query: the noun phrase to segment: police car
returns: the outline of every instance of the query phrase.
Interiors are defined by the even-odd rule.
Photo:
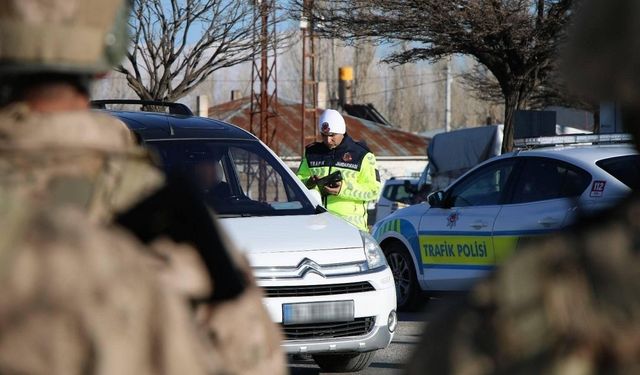
[[[516,249],[520,238],[546,234],[560,229],[571,223],[579,212],[593,212],[613,204],[626,196],[631,190],[640,189],[640,157],[631,145],[609,143],[631,139],[625,135],[609,135],[563,136],[558,137],[531,139],[520,146],[562,145],[551,147],[533,148],[501,155],[482,163],[459,178],[443,191],[432,192],[427,202],[401,209],[376,224],[371,231],[380,244],[394,275],[399,309],[410,308],[417,302],[422,291],[464,291],[502,262]]]
[[[264,303],[273,321],[281,326],[284,336],[283,349],[290,354],[310,354],[321,368],[327,371],[358,371],[369,365],[375,352],[390,345],[397,322],[395,289],[392,275],[378,244],[370,235],[329,213],[319,205],[320,197],[313,195],[278,157],[252,134],[232,125],[211,119],[192,116],[190,109],[178,104],[124,100],[93,101],[93,107],[103,108],[111,104],[129,104],[159,106],[169,105],[169,114],[132,111],[108,111],[126,124],[143,144],[157,154],[163,168],[169,172],[182,172],[192,177],[195,186],[202,191],[204,200],[216,211],[219,222],[236,245],[246,253],[257,281],[264,291]]]

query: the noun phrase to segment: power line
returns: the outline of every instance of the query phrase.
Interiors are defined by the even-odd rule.
[[[354,95],[354,98],[359,98],[367,96],[377,95],[395,91],[423,86],[429,84],[438,83],[446,81],[446,78],[441,78],[441,79],[425,82],[407,86],[393,88],[375,92],[360,94]],[[462,75],[458,74],[460,75],[455,75],[454,78],[456,78],[462,76]]]
[[[440,78],[440,79],[428,81],[406,86],[392,88],[379,91],[360,94],[354,95],[353,99],[360,99],[365,97],[383,94],[391,92],[413,88],[438,83],[445,82],[447,78]],[[218,79],[212,78],[211,81],[216,82],[234,82],[251,84],[253,82],[248,79]],[[299,79],[279,79],[278,82],[292,82],[299,83],[302,81]],[[368,77],[367,80],[370,80],[376,78],[397,78],[398,76],[385,76],[383,77]],[[127,77],[115,77],[111,77],[105,78],[105,80],[112,79],[125,80]],[[401,78],[409,77],[424,76],[421,74],[419,75],[410,75],[400,76]],[[458,78],[463,76],[463,74],[457,74],[452,77],[454,78]]]
[[[439,73],[431,73],[427,74],[403,75],[387,75],[383,76],[367,77],[367,80],[394,79],[392,78],[404,78],[425,77],[437,75]],[[210,77],[205,81],[224,82],[252,82],[251,79],[219,79],[214,77]],[[279,82],[292,82],[299,83],[302,81],[299,79],[278,79]],[[110,76],[103,79],[106,80],[110,80],[114,79],[121,80],[126,80],[126,77],[118,76]],[[429,83],[428,81],[424,84]]]

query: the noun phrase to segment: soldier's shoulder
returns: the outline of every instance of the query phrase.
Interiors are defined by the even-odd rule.
[[[0,113],[0,135],[4,143],[16,147],[66,148],[87,148],[107,152],[139,153],[143,151],[137,144],[135,137],[122,121],[102,113],[87,110],[50,113],[42,113],[31,110],[21,102],[5,107]]]

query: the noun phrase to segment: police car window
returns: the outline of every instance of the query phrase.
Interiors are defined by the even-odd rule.
[[[523,203],[570,197],[577,197],[586,189],[591,179],[591,175],[587,172],[577,167],[555,159],[533,157],[529,157],[525,159],[524,165],[514,188],[514,192],[511,203]]]
[[[452,207],[479,206],[500,204],[501,199],[505,191],[509,177],[512,172],[516,160],[502,160],[486,165],[467,176],[453,187],[448,195],[448,200]]]
[[[600,160],[596,164],[610,174],[633,190],[640,190],[640,155],[630,155],[624,156]]]

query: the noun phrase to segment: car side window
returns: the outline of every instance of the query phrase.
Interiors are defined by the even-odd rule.
[[[633,190],[640,190],[640,155],[628,155],[599,160],[596,164],[610,174]]]
[[[385,198],[391,201],[393,201],[393,198],[395,194],[394,189],[397,185],[386,185],[384,189],[382,195]]]
[[[510,160],[501,160],[484,166],[467,176],[453,187],[448,194],[447,200],[452,207],[479,206],[500,204],[501,200],[506,190],[509,177],[517,160],[508,159]]]
[[[407,191],[404,185],[398,185],[396,192],[395,191],[394,201],[399,202],[408,203],[411,199],[413,194],[412,193]]]
[[[522,172],[518,180],[515,185],[513,197],[511,203],[523,203],[548,200],[560,198],[577,197],[585,190],[591,179],[591,175],[587,172],[577,167],[561,161],[553,159],[538,157],[531,157],[526,159]]]
[[[262,157],[242,148],[230,147],[229,149],[238,179],[239,186],[242,194],[253,200],[269,203],[278,202],[287,202],[289,195],[283,182],[280,174],[275,171],[271,165],[265,161]]]
[[[382,196],[390,201],[395,202],[401,202],[405,203],[411,200],[413,194],[407,191],[406,190],[404,185],[400,184],[396,184],[392,185],[387,185],[384,190]]]

